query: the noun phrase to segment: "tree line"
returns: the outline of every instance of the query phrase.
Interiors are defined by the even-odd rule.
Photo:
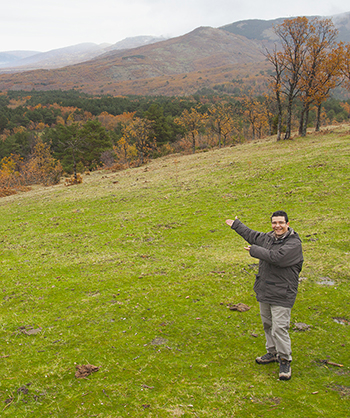
[[[259,94],[252,88],[243,96],[220,94],[207,90],[191,97],[149,97],[137,96],[117,97],[88,95],[74,90],[38,92],[11,91],[0,93],[0,187],[23,186],[41,178],[44,184],[56,183],[62,173],[72,174],[77,181],[78,173],[104,166],[117,170],[143,164],[149,159],[176,152],[195,152],[200,149],[224,146],[277,133],[277,140],[290,139],[292,130],[297,128],[300,135],[305,136],[308,128],[312,123],[317,131],[321,125],[348,120],[350,113],[350,101],[340,101],[330,97],[333,90],[340,86],[350,89],[350,46],[335,42],[337,31],[328,19],[295,18],[286,20],[274,29],[280,40],[279,46],[264,53],[274,69],[265,74],[270,81],[269,89],[263,94]],[[33,160],[41,163],[33,166]]]

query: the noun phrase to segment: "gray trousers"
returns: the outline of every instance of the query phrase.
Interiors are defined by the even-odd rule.
[[[278,354],[279,357],[290,361],[292,360],[291,351],[291,342],[288,330],[289,330],[291,313],[291,308],[287,308],[260,302],[260,313],[265,333],[266,341],[266,346],[267,352],[274,354]]]

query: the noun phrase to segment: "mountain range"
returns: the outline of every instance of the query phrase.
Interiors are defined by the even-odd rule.
[[[192,94],[201,89],[222,86],[233,89],[237,87],[235,83],[267,71],[268,67],[264,54],[265,49],[271,47],[277,40],[272,28],[286,19],[281,18],[274,20],[248,20],[237,22],[218,28],[200,27],[185,35],[170,39],[147,36],[128,38],[113,45],[107,44],[98,45],[87,43],[40,53],[32,51],[13,51],[0,53],[0,90],[29,90],[78,89],[87,93],[119,95],[124,94],[150,94],[181,95]],[[339,32],[339,40],[350,43],[350,12],[330,17]]]
[[[87,61],[92,59],[106,52],[115,50],[128,49],[161,41],[167,39],[163,37],[141,36],[127,38],[112,45],[107,43],[98,45],[93,43],[84,43],[62,48],[51,50],[47,52],[29,51],[14,51],[0,52],[0,73],[2,68],[7,72],[20,71],[26,71],[32,69],[40,69],[45,68],[52,69]]]

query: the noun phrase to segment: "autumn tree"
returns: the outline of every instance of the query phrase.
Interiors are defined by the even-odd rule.
[[[22,168],[22,175],[25,179],[25,184],[37,184],[41,183],[46,186],[56,184],[58,183],[62,174],[63,170],[60,162],[53,158],[49,145],[45,143],[39,138],[36,142],[33,151]]]
[[[350,43],[349,43],[344,46],[343,53],[343,61],[341,67],[341,73],[344,80],[344,84],[347,89],[350,90]]]
[[[12,188],[15,188],[21,185],[20,168],[23,162],[21,156],[14,154],[8,156],[1,159],[0,164],[0,197],[7,196],[5,195],[16,193]]]
[[[229,135],[231,134],[234,128],[234,123],[232,115],[232,110],[231,106],[226,103],[218,103],[208,108],[209,118],[209,124],[212,131],[217,134],[218,138],[218,144],[220,149],[222,144],[225,146]]]
[[[318,106],[328,97],[330,90],[336,86],[339,79],[342,56],[339,49],[340,47],[336,42],[338,32],[330,19],[320,19],[316,18],[309,21],[308,27],[309,35],[306,44],[306,53],[303,64],[301,68],[299,83],[300,99],[303,105],[300,118],[299,129],[299,134],[305,137],[308,123],[310,105],[316,101]]]
[[[273,51],[270,52],[266,49],[266,56],[268,60],[273,66],[274,70],[271,74],[271,81],[270,85],[275,96],[277,107],[277,118],[278,116],[277,125],[277,141],[281,141],[282,131],[282,117],[283,113],[282,94],[282,81],[284,72],[286,68],[284,52],[278,51],[276,45]]]
[[[4,157],[0,162],[0,196],[3,196],[15,193],[19,189],[32,184],[42,184],[46,186],[56,184],[59,182],[63,170],[60,162],[53,158],[49,145],[44,143],[40,138],[38,138],[30,155],[25,160],[19,154],[12,154],[8,157]]]
[[[126,139],[123,135],[113,147],[114,155],[115,153],[115,158],[118,162],[119,166],[122,167],[125,165],[129,166],[132,160],[134,160],[137,156],[137,150],[135,146],[130,143],[128,143]]]
[[[277,140],[281,138],[282,105],[281,94],[286,97],[287,109],[286,132],[284,138],[289,140],[291,133],[293,101],[298,96],[302,104],[302,108],[299,123],[299,133],[305,137],[309,116],[310,104],[315,103],[320,112],[322,103],[329,97],[329,93],[339,82],[339,77],[342,58],[342,45],[336,43],[337,32],[331,20],[315,18],[310,20],[305,17],[299,17],[294,19],[287,19],[275,28],[275,32],[278,36],[281,44],[280,49],[276,45],[273,51],[266,51],[266,57],[273,66],[272,80],[271,84],[277,101],[278,117]]]
[[[141,166],[152,150],[156,149],[156,142],[154,137],[153,128],[153,123],[147,119],[143,119],[136,117],[130,123],[126,124],[123,130],[123,137],[126,142],[130,145],[134,145],[138,153]]]
[[[135,113],[136,112],[124,112],[123,114],[114,116],[105,111],[104,111],[97,118],[103,127],[108,131],[116,130],[121,123],[125,123],[129,121],[134,117]]]
[[[299,17],[292,19],[287,19],[275,28],[275,32],[278,36],[280,40],[282,49],[282,54],[278,54],[279,58],[283,60],[283,69],[281,81],[282,85],[282,92],[286,95],[287,103],[287,111],[286,130],[284,139],[289,139],[291,135],[292,115],[292,111],[293,101],[299,93],[299,86],[300,76],[307,52],[307,43],[310,35],[309,26],[309,20],[305,17]]]
[[[245,109],[244,112],[244,116],[250,125],[252,130],[252,140],[256,139],[255,138],[257,134],[260,139],[262,137],[263,131],[268,125],[264,104],[256,98],[250,96],[250,97],[247,96],[243,98],[243,104]]]
[[[192,142],[192,150],[195,154],[196,142],[196,137],[201,129],[204,125],[205,121],[208,119],[208,115],[204,114],[199,111],[199,106],[192,108],[189,112],[186,108],[179,117],[175,118],[174,122],[180,126],[185,130],[186,134],[190,135]]]

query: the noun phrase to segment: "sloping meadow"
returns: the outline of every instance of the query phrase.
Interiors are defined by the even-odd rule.
[[[1,199],[0,242],[1,283],[0,414],[5,417],[253,417],[339,417],[348,415],[350,404],[349,171],[350,133],[338,128],[321,135],[277,143],[273,140],[256,142],[189,156],[171,156],[150,162],[147,166],[116,173],[96,172],[84,177],[84,184],[68,187],[57,185]],[[288,212],[291,225],[302,237],[305,260],[298,296],[292,315],[291,333],[293,352],[292,379],[287,382],[278,381],[278,364],[258,366],[253,359],[265,352],[263,331],[253,287],[258,262],[244,250],[244,241],[225,224],[225,219],[237,216],[250,227],[263,231],[270,230],[269,215],[278,208]],[[228,308],[240,303],[251,308],[242,313]],[[79,365],[91,367],[92,374],[80,374]]]

